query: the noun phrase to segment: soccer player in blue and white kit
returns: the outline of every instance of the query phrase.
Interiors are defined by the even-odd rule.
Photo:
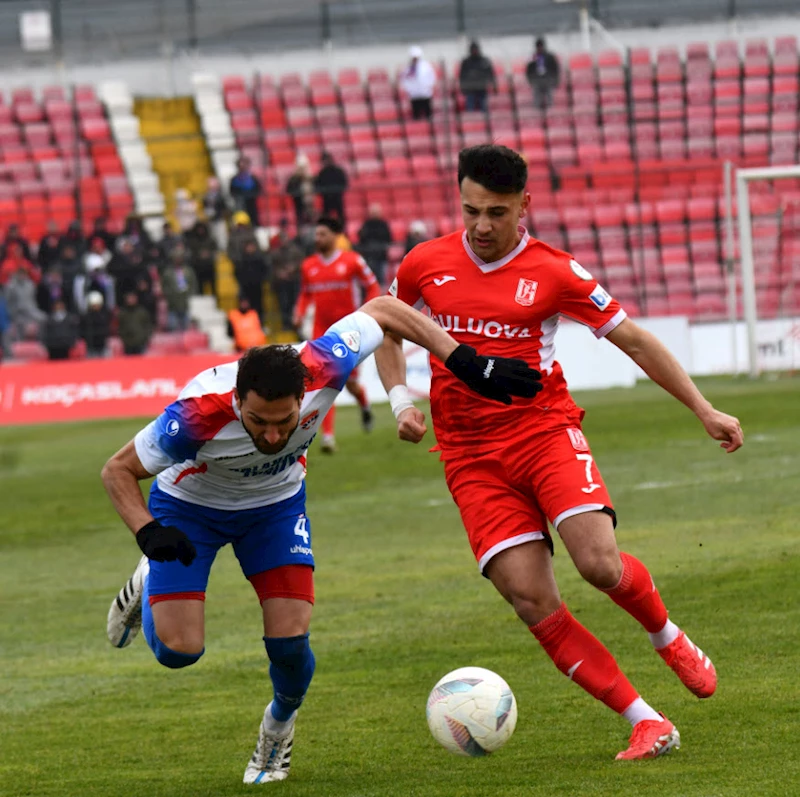
[[[508,404],[512,395],[532,398],[541,388],[540,375],[520,360],[479,357],[471,347],[461,345],[425,316],[392,297],[378,297],[333,325],[323,336],[299,346],[266,346],[250,349],[241,360],[204,371],[185,386],[178,399],[107,462],[101,475],[110,499],[144,553],[134,573],[110,605],[106,634],[115,647],[126,647],[141,628],[157,660],[166,667],[181,668],[195,663],[204,653],[204,598],[210,570],[218,549],[231,542],[244,574],[256,590],[263,612],[264,641],[269,662],[274,696],[264,713],[256,749],[245,770],[244,783],[264,783],[288,777],[296,714],[314,674],[315,660],[309,644],[309,628],[314,598],[311,525],[305,513],[306,453],[323,418],[346,383],[351,371],[382,344],[385,331],[427,348],[474,391]],[[137,482],[156,474],[147,506]]]

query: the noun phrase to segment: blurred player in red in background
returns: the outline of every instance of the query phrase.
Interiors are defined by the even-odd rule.
[[[571,399],[553,344],[561,314],[587,325],[598,339],[605,337],[634,360],[648,376],[694,412],[709,435],[731,453],[744,443],[739,421],[712,408],[664,345],[628,318],[624,310],[571,256],[531,237],[519,221],[528,213],[527,168],[520,155],[502,146],[486,145],[461,151],[458,176],[465,230],[417,245],[404,259],[390,292],[412,306],[429,308],[431,317],[460,342],[474,347],[481,354],[520,358],[542,373],[543,389],[535,402],[496,406],[466,392],[432,356],[431,406],[434,427],[448,486],[458,507],[480,570],[512,606],[562,673],[630,722],[633,728],[629,746],[617,759],[652,758],[680,745],[680,735],[672,723],[643,700],[603,644],[573,617],[562,600],[554,578],[548,520],[556,529],[583,579],[605,593],[643,626],[659,654],[694,695],[705,699],[716,690],[716,672],[709,658],[671,621],[649,571],[636,557],[618,550],[615,538],[616,512],[580,426],[584,413]],[[419,443],[426,431],[423,414],[413,406],[405,384],[405,363],[399,341],[389,335],[376,355],[380,376],[389,394],[401,439]]]
[[[374,275],[362,257],[354,251],[342,251],[336,244],[342,232],[342,226],[338,219],[323,217],[318,220],[315,231],[316,253],[305,259],[301,266],[301,288],[294,314],[295,327],[299,327],[310,306],[315,305],[314,317],[313,338],[319,337],[324,331],[341,318],[353,312],[364,302],[380,295],[380,287]],[[372,429],[372,412],[366,392],[358,381],[358,372],[355,368],[345,385],[348,392],[356,398],[361,410],[362,424],[366,432]],[[335,407],[331,407],[322,424],[321,451],[328,453],[335,452]]]

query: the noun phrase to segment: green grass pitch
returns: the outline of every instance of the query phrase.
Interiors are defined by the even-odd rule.
[[[490,584],[479,577],[435,455],[396,440],[388,407],[378,407],[377,429],[366,438],[352,410],[339,413],[339,454],[328,459],[311,449],[308,502],[317,564],[317,604],[311,631],[318,669],[299,721],[290,780],[262,788],[285,797],[529,797],[571,795],[702,797],[800,794],[798,517],[800,505],[800,379],[712,380],[701,384],[718,407],[741,417],[747,446],[731,457],[719,450],[687,411],[652,385],[578,396],[589,412],[584,426],[619,513],[619,545],[648,563],[674,620],[714,659],[719,675],[718,693],[706,702],[693,698],[653,652],[643,631],[612,602],[580,580],[558,540],[555,564],[563,595],[574,613],[607,644],[642,695],[677,724],[684,748],[661,760],[626,763],[612,760],[627,741],[630,727],[559,674]],[[222,552],[212,573],[207,597],[207,655],[190,669],[170,671],[158,666],[141,637],[127,650],[113,650],[104,638],[107,606],[138,560],[138,548],[113,514],[98,477],[103,461],[142,425],[138,421],[0,429],[0,794],[4,797],[221,797],[252,792],[240,782],[270,693],[258,606],[229,549]],[[485,759],[461,759],[439,748],[427,732],[424,709],[428,691],[442,674],[462,665],[484,666],[503,674],[518,697],[518,729],[504,749]]]

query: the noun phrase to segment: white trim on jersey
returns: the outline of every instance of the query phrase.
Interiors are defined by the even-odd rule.
[[[540,370],[550,375],[555,361],[555,337],[559,327],[560,314],[555,315],[542,321],[541,326],[540,349],[539,353],[540,357]]]
[[[466,229],[462,235],[462,243],[465,251],[475,265],[484,273],[490,273],[499,269],[508,264],[524,250],[530,240],[530,236],[526,228],[522,226],[518,226],[518,231],[522,237],[517,247],[504,257],[502,259],[488,263],[482,260],[471,248],[469,244]]]
[[[326,266],[331,266],[342,254],[342,250],[337,249],[326,259],[321,253],[317,252],[316,254],[320,261]]]
[[[604,509],[606,505],[600,504],[585,504],[576,506],[561,513],[552,521],[552,524],[556,530],[561,522],[569,518],[577,515],[594,511],[599,511]]]
[[[510,548],[535,540],[545,540],[545,532],[539,531],[524,533],[502,541],[490,548],[480,559],[478,564],[481,574],[490,560],[499,553]]]
[[[605,337],[610,332],[618,326],[621,322],[627,318],[627,314],[624,309],[620,309],[608,322],[596,330],[594,330],[595,337],[599,339]]]

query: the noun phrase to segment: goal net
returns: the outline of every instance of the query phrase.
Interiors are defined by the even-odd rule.
[[[739,264],[737,284],[741,292],[729,296],[729,303],[735,317],[744,321],[736,324],[737,371],[743,368],[753,377],[764,371],[792,371],[800,368],[800,165],[737,169],[734,181],[728,181],[728,196],[735,220],[735,230],[738,234],[738,250],[732,233],[733,218],[728,217],[728,265],[734,271]]]

